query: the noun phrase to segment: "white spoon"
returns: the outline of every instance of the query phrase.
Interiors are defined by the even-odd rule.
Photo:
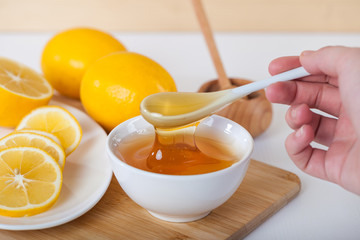
[[[141,102],[140,109],[142,116],[150,123],[159,128],[173,128],[189,124],[205,117],[238,99],[258,90],[262,89],[276,82],[292,80],[310,75],[302,66],[273,76],[267,79],[250,83],[236,88],[213,92],[200,93],[182,92],[166,92],[154,94],[147,97]]]

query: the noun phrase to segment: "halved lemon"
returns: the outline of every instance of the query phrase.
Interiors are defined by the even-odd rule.
[[[23,129],[33,129],[48,132],[56,136],[60,140],[61,144],[64,149],[67,156],[76,149],[79,144],[81,140],[82,134],[82,130],[80,125],[76,118],[67,110],[65,108],[58,106],[44,106],[36,109],[32,111],[24,117],[16,128],[16,130]]]
[[[63,170],[65,162],[66,155],[61,145],[57,143],[50,138],[46,136],[31,132],[18,132],[16,131],[0,139],[0,150],[11,147],[32,147],[39,148],[45,151],[51,155],[58,163]]]
[[[0,126],[7,127],[15,127],[24,116],[32,110],[40,106],[46,105],[49,101],[53,94],[53,89],[46,79],[36,72],[23,64],[4,58],[0,58]]]
[[[56,161],[47,153],[43,150],[31,147],[17,147],[0,150],[0,214],[5,216],[18,217],[34,215],[46,211],[55,203],[59,196],[62,184],[62,172],[60,167]]]

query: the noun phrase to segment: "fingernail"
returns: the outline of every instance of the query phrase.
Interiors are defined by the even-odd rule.
[[[308,50],[304,51],[300,54],[303,56],[308,56],[314,53],[315,52],[311,50]]]
[[[303,135],[304,129],[303,131],[304,126],[303,126],[297,130],[295,134],[296,137],[301,137]]]

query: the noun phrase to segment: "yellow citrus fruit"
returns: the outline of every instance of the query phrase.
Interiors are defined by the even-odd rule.
[[[65,162],[65,154],[64,150],[62,146],[52,140],[52,139],[40,134],[28,132],[18,132],[16,131],[0,139],[0,150],[7,148],[14,147],[32,147],[39,148],[45,151],[53,157],[58,163],[63,170]]]
[[[80,94],[82,103],[88,114],[108,131],[112,130],[115,126],[124,121],[140,114],[140,103],[148,95],[160,92],[176,91],[176,86],[174,81],[170,75],[164,68],[154,61],[149,58],[139,54],[130,52],[118,52],[106,56],[93,63],[86,71],[82,80]]]
[[[5,216],[18,217],[34,215],[48,210],[58,199],[62,184],[62,172],[60,167],[56,161],[47,153],[43,150],[31,147],[14,147],[0,150],[0,214]]]
[[[109,34],[95,29],[87,28],[74,28],[59,33],[52,37],[46,45],[42,53],[41,66],[45,77],[57,91],[66,96],[79,99],[80,83],[83,75],[86,68],[96,60],[110,53],[118,51],[126,51],[125,47],[115,38]]]
[[[47,104],[53,95],[53,91],[51,85],[46,80],[46,79],[36,72],[28,67],[22,64],[12,60],[4,58],[0,58],[0,126],[7,127],[15,127],[22,118],[33,109]]]
[[[61,142],[60,141],[55,135],[44,131],[31,129],[20,129],[15,132],[31,133],[34,133],[45,136],[51,139],[58,144],[61,145]]]
[[[19,124],[16,128],[17,130],[24,129],[33,129],[48,132],[54,135],[59,139],[61,144],[64,149],[67,156],[76,149],[79,144],[81,140],[82,134],[82,130],[80,125],[76,118],[66,109],[58,106],[44,106],[36,109],[32,111],[21,120]]]

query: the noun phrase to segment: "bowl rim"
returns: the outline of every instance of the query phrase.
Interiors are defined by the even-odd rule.
[[[236,162],[230,166],[223,169],[207,173],[186,175],[178,175],[158,173],[151,172],[134,167],[130,165],[118,158],[110,148],[110,141],[113,136],[119,127],[127,124],[132,121],[138,120],[142,120],[148,123],[141,115],[136,116],[125,121],[116,126],[112,131],[108,134],[106,142],[106,150],[109,160],[115,162],[119,164],[124,167],[127,168],[136,173],[153,177],[159,178],[174,179],[174,180],[183,179],[191,180],[192,179],[212,177],[225,174],[235,168],[239,165],[250,161],[254,148],[254,140],[250,133],[241,125],[227,118],[214,114],[202,120],[203,121],[208,118],[212,117],[224,119],[229,122],[241,128],[245,133],[250,141],[251,146],[242,159]]]

